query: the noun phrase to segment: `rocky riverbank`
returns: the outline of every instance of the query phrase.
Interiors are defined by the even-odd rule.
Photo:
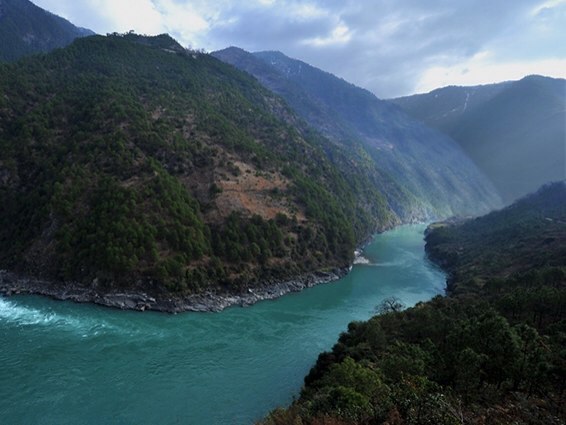
[[[292,292],[297,292],[316,285],[337,280],[349,273],[349,268],[340,268],[329,271],[321,271],[308,273],[286,281],[265,281],[261,287],[252,288],[239,292],[208,291],[203,293],[184,296],[177,296],[173,294],[148,294],[141,291],[120,291],[106,292],[76,283],[68,283],[49,281],[26,277],[5,271],[0,271],[0,294],[7,296],[22,294],[31,294],[47,296],[59,300],[68,300],[80,303],[92,303],[114,308],[143,311],[149,310],[172,313],[191,311],[207,312],[220,311],[231,306],[248,306],[260,301],[274,299]]]

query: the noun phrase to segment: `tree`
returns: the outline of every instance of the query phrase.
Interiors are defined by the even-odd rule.
[[[401,300],[396,297],[393,296],[386,298],[375,308],[378,314],[396,313],[401,311],[406,308],[405,304],[401,302]]]

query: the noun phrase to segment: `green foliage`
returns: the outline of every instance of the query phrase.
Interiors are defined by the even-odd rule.
[[[351,357],[346,357],[343,362],[333,364],[323,378],[318,381],[312,390],[306,390],[311,393],[304,392],[303,397],[309,400],[306,404],[309,415],[315,417],[322,414],[334,415],[346,420],[355,421],[364,421],[375,415],[375,409],[384,410],[384,406],[374,406],[372,402],[377,399],[384,400],[389,396],[389,388],[381,382],[380,374],[370,368],[357,363]]]
[[[376,230],[397,222],[377,189],[358,174],[351,179],[335,158],[346,158],[318,135],[298,124],[287,107],[250,77],[208,55],[185,50],[169,36],[145,37],[130,33],[85,38],[51,54],[0,67],[0,193],[4,202],[0,207],[0,219],[8,225],[0,227],[0,264],[5,268],[43,277],[103,283],[120,287],[137,285],[173,291],[200,291],[219,284],[246,286],[263,279],[290,277],[302,271],[348,265],[356,242]],[[285,175],[289,182],[269,194],[285,208],[272,221],[248,211],[231,213],[218,207],[217,200],[231,195],[221,191],[219,167],[238,179],[240,171],[233,162],[242,161],[260,175]],[[299,222],[291,214],[306,216],[307,220]],[[364,190],[369,194],[362,199],[357,196]]]
[[[318,245],[328,248],[330,253],[336,253],[343,258],[349,259],[353,252],[355,247],[355,242],[354,229],[352,229],[351,224],[345,211],[352,210],[351,205],[339,204],[329,191],[314,183],[310,179],[300,176],[296,176],[296,195],[299,200],[304,206],[308,217],[320,223],[324,233],[321,237],[325,238]]]
[[[458,224],[445,224],[433,226],[428,232],[426,250],[430,258],[444,267],[451,274],[449,290],[455,293],[475,292],[489,280],[494,290],[498,285],[495,278],[505,278],[518,273],[533,273],[532,277],[535,281],[540,278],[544,267],[562,266],[566,255],[566,226],[566,185],[563,181],[543,187],[537,192],[500,211],[496,211],[485,216]]]
[[[397,414],[407,423],[453,424],[460,423],[463,416],[473,417],[482,406],[505,401],[511,391],[551,398],[559,394],[560,384],[551,380],[551,371],[561,365],[558,355],[561,348],[544,341],[535,329],[525,325],[512,327],[508,320],[487,303],[469,299],[450,299],[438,297],[431,301],[405,311],[377,316],[369,321],[351,326],[331,352],[320,356],[316,365],[305,380],[306,386],[297,405],[303,409],[299,415],[307,419],[327,414],[360,423],[380,423]],[[370,342],[373,335],[381,335],[378,345]],[[549,417],[559,412],[548,410]],[[357,352],[357,361],[349,356]]]
[[[315,424],[330,420],[359,424],[456,424],[481,422],[488,416],[493,423],[559,424],[566,414],[564,409],[566,349],[566,265],[563,250],[566,197],[566,186],[558,182],[509,208],[466,223],[430,229],[427,238],[429,252],[450,253],[449,247],[463,252],[453,257],[435,256],[436,261],[443,261],[460,289],[449,297],[439,297],[406,310],[386,308],[396,300],[388,300],[381,313],[368,321],[351,323],[330,352],[322,353],[307,377],[301,396],[284,414],[279,412],[280,424]],[[499,255],[503,260],[495,264],[488,260]],[[543,253],[537,251],[541,243],[548,247]],[[474,261],[472,268],[468,262],[471,257]],[[552,237],[563,242],[555,244]]]
[[[260,263],[264,263],[271,257],[282,257],[286,255],[286,250],[283,244],[283,235],[281,230],[272,219],[267,221],[258,215],[254,215],[250,220],[244,219],[239,213],[232,213],[221,227],[214,229],[213,234],[213,250],[216,256],[223,258],[227,261],[235,263],[240,262],[254,262],[259,260]]]
[[[82,199],[89,213],[83,215],[67,207],[78,201],[77,196],[85,195],[65,191],[59,186],[54,197],[55,210],[65,223],[59,230],[57,237],[59,241],[60,267],[64,274],[63,278],[89,278],[96,276],[115,283],[123,283],[124,279],[134,276],[153,276],[165,281],[171,278],[179,279],[183,276],[185,266],[211,250],[206,236],[208,232],[199,216],[198,205],[177,181],[169,176],[159,173],[142,190],[124,187],[112,178],[104,178],[95,186],[90,182],[70,184],[73,188],[82,187],[86,191],[91,191],[87,199]],[[173,257],[159,258],[164,246],[176,253]]]

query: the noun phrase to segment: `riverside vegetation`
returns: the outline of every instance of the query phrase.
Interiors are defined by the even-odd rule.
[[[392,300],[381,305],[382,313],[366,322],[352,322],[331,351],[323,353],[307,377],[300,398],[287,409],[276,410],[261,423],[267,425],[304,424],[563,424],[565,416],[566,332],[566,183],[560,182],[545,187],[507,208],[483,217],[461,223],[443,224],[431,227],[426,238],[428,255],[449,273],[449,296],[436,298],[400,312],[402,306]]]

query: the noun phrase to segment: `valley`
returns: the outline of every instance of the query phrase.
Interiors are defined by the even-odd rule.
[[[566,328],[566,89],[563,40],[565,2],[470,3],[358,2],[190,2],[186,0],[0,0],[0,417],[5,424],[64,424],[453,425],[561,425],[565,424]]]

